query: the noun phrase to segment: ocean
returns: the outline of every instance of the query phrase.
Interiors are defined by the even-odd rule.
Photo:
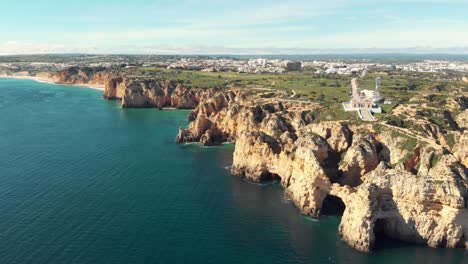
[[[341,241],[337,231],[341,216],[332,215],[316,220],[303,216],[285,196],[278,182],[266,184],[254,184],[229,174],[234,146],[229,144],[218,147],[202,147],[196,144],[177,145],[174,140],[180,126],[186,126],[188,111],[145,109],[122,109],[117,102],[102,100],[102,91],[78,87],[70,87],[36,82],[29,80],[0,79],[0,263],[270,263],[468,263],[468,252],[461,249],[435,249],[383,239],[379,248],[370,254],[359,253]]]

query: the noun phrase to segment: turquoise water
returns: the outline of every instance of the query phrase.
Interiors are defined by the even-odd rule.
[[[173,142],[179,126],[185,126],[187,111],[162,111],[151,109],[121,109],[117,103],[103,100],[100,91],[90,89],[52,85],[25,80],[0,80],[0,263],[396,263],[462,263],[468,259],[468,253],[463,250],[445,250],[391,243],[386,250],[379,250],[372,254],[360,254],[339,240],[337,232],[339,217],[332,216],[316,221],[300,215],[298,211],[284,196],[279,184],[255,185],[230,175],[227,169],[232,159],[233,145],[206,148],[195,145],[178,145]]]

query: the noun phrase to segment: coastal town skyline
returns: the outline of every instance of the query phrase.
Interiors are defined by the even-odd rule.
[[[392,0],[384,3],[366,0],[351,1],[345,0],[334,0],[324,3],[317,1],[293,1],[287,4],[280,1],[241,1],[231,2],[212,0],[202,2],[190,0],[185,0],[176,4],[164,0],[160,1],[90,1],[73,3],[54,1],[30,1],[6,4],[0,11],[1,19],[15,23],[1,23],[0,28],[3,33],[0,37],[0,54],[71,53],[125,53],[198,54],[289,54],[398,52],[421,53],[468,53],[468,37],[464,32],[468,25],[468,19],[464,11],[468,9],[468,2],[460,0]]]

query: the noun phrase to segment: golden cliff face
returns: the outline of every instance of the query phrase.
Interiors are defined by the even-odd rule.
[[[321,110],[313,105],[300,106],[280,100],[270,100],[238,90],[218,92],[202,100],[199,105],[189,116],[191,122],[188,129],[180,129],[177,142],[199,142],[204,145],[215,145],[227,141],[235,142],[232,173],[254,181],[279,180],[285,191],[302,213],[314,217],[319,217],[325,209],[325,200],[330,197],[340,200],[346,205],[339,230],[344,241],[360,251],[369,252],[374,246],[378,235],[384,235],[412,243],[426,244],[433,247],[468,247],[468,213],[467,209],[468,183],[464,161],[466,157],[466,132],[458,140],[453,153],[440,149],[435,150],[430,145],[419,143],[417,147],[410,147],[410,140],[392,132],[390,128],[376,132],[367,126],[355,126],[351,128],[341,122],[314,122],[314,112]]]
[[[85,67],[73,67],[62,71],[53,73],[46,72],[40,73],[37,76],[59,84],[86,85],[90,85],[104,88],[103,98],[110,100],[121,100],[122,107],[135,108],[164,108],[168,107],[180,109],[193,109],[199,104],[200,96],[203,96],[204,91],[196,89],[191,89],[183,86],[174,81],[163,79],[158,79],[157,76],[153,79],[140,79],[133,77],[128,77],[124,72],[119,69],[113,69]]]
[[[340,199],[345,206],[339,231],[344,241],[356,249],[366,252],[372,250],[379,235],[384,235],[405,241],[437,247],[468,247],[468,178],[467,174],[468,158],[468,112],[461,101],[451,104],[459,113],[454,120],[460,129],[452,132],[455,142],[452,148],[446,143],[444,132],[438,127],[420,120],[420,126],[427,137],[405,135],[406,131],[386,125],[378,129],[372,125],[348,125],[338,122],[315,122],[315,116],[322,109],[316,104],[295,102],[279,99],[284,96],[279,92],[272,98],[259,91],[243,89],[222,90],[213,88],[206,90],[190,89],[170,80],[131,78],[122,73],[104,69],[73,68],[59,73],[41,73],[43,78],[65,84],[95,84],[104,86],[104,99],[121,100],[122,107],[146,107],[161,108],[168,107],[194,109],[189,116],[190,124],[187,129],[180,129],[176,139],[178,143],[195,142],[209,146],[229,141],[235,143],[232,173],[253,181],[279,180],[285,191],[301,212],[312,217],[320,217],[326,209],[328,199]],[[411,117],[411,107],[403,105],[395,110]]]
[[[57,72],[53,73],[49,73],[49,78],[55,82],[60,84],[79,85],[90,85],[100,87],[104,87],[107,80],[116,74],[116,73],[112,71],[105,68],[81,67],[71,67],[71,68]]]
[[[466,167],[468,167],[468,110],[467,108],[456,117],[456,121],[459,125],[464,131],[459,135],[458,140],[454,147],[453,147],[452,151],[457,159],[462,164]]]
[[[131,79],[119,76],[117,77],[108,79],[105,85],[104,97],[108,99],[120,99],[122,102],[122,107],[131,108],[158,108],[171,107],[179,109],[193,109],[199,104],[199,94],[173,81],[165,80],[145,80]]]
[[[467,187],[464,172],[460,170],[455,172],[450,169],[459,165],[446,161],[452,158],[448,155],[443,157],[437,166],[431,169],[426,173],[415,175],[399,167],[392,169],[381,163],[378,168],[365,175],[362,184],[357,187],[342,186],[334,184],[330,193],[343,199],[346,206],[339,229],[341,235],[347,243],[359,250],[367,252],[374,247],[377,234],[382,234],[397,239],[413,243],[424,244],[434,247],[467,247],[466,237],[468,229],[468,213],[465,202]]]

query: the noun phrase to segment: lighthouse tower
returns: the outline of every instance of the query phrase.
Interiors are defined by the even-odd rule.
[[[380,89],[381,85],[382,77],[381,78],[380,76],[376,78],[376,82],[375,93],[376,97],[380,97]]]

